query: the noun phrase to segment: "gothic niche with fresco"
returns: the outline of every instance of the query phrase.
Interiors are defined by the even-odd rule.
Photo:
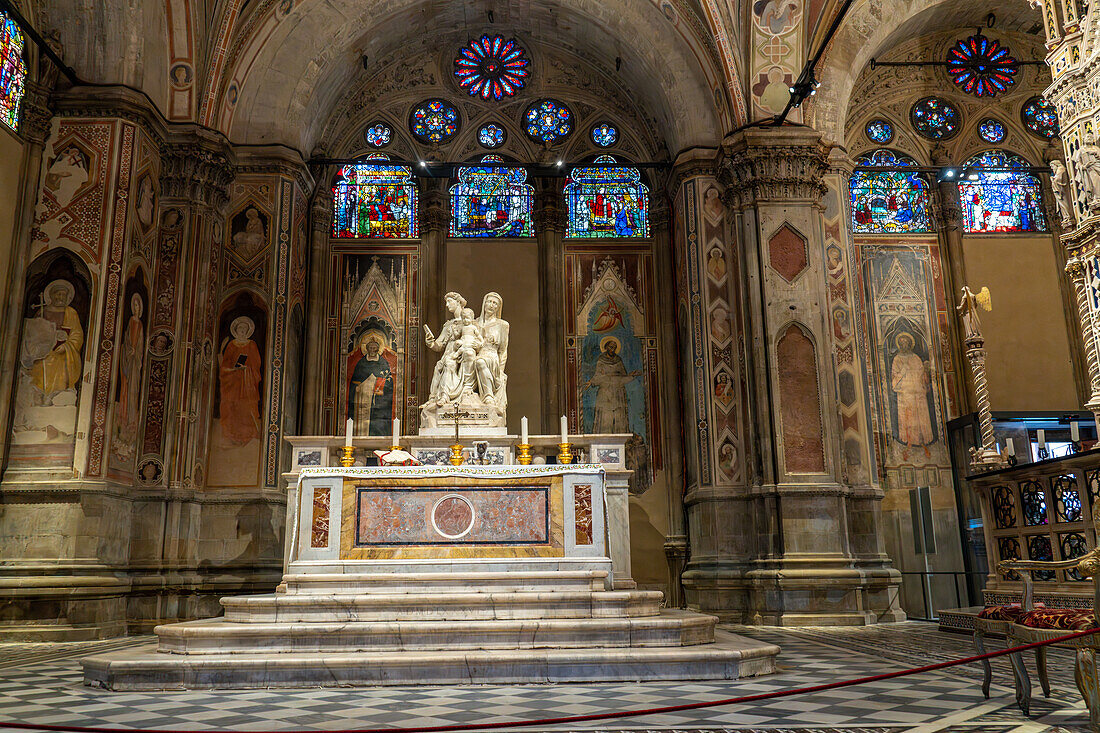
[[[263,400],[266,365],[265,361],[267,338],[267,311],[260,297],[247,291],[241,291],[228,298],[221,309],[218,325],[218,350],[215,365],[217,375],[211,431],[210,463],[207,483],[211,486],[243,486],[256,484],[260,479],[260,465],[263,425]]]
[[[11,451],[11,463],[29,466],[71,466],[75,444],[77,417],[91,294],[91,277],[83,262],[66,250],[58,249],[42,255],[29,267],[23,309],[23,333],[19,356]]]
[[[580,286],[569,296],[575,304],[574,335],[567,340],[567,360],[574,389],[570,397],[570,414],[576,416],[574,428],[585,434],[628,433],[634,434],[627,446],[627,463],[636,472],[631,489],[637,493],[645,490],[660,467],[659,433],[654,398],[657,393],[656,374],[656,339],[644,280],[648,274],[649,255],[636,254],[607,256],[580,254],[569,256],[575,275],[567,280]]]
[[[128,472],[132,471],[142,413],[142,393],[148,328],[148,287],[144,270],[137,266],[126,281],[123,293],[121,328],[118,356],[118,374],[114,397],[110,467]]]
[[[387,436],[391,433],[392,419],[403,416],[403,406],[411,389],[407,382],[407,367],[410,350],[407,340],[406,318],[409,311],[408,254],[382,254],[378,255],[349,255],[344,258],[344,286],[341,316],[341,384],[345,386],[343,418],[354,420],[354,433],[358,436]]]

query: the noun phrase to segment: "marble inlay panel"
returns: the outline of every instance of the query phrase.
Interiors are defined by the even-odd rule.
[[[593,540],[592,491],[592,484],[577,484],[574,489],[575,544],[579,546],[592,544]]]
[[[311,538],[311,548],[327,548],[329,543],[331,489],[327,487],[316,487],[313,493],[313,504]]]
[[[357,488],[357,509],[356,546],[448,544],[546,544],[549,536],[549,484],[539,487],[522,488],[492,487],[465,488],[461,486],[433,488]]]

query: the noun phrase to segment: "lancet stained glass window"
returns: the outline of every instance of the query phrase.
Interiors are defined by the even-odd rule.
[[[915,170],[911,172],[904,169],[917,167],[915,161],[907,157],[898,155],[889,150],[882,149],[857,159],[857,166],[850,180],[850,193],[853,233],[918,233],[931,231],[929,212],[929,188],[927,182]],[[897,168],[901,170],[863,170],[867,167],[878,168]]]
[[[533,187],[526,183],[527,173],[523,168],[505,165],[500,156],[488,155],[481,160],[481,165],[460,167],[458,171],[458,183],[451,187],[451,210],[450,237],[527,237],[533,235],[532,215]]]
[[[26,64],[23,56],[24,36],[16,23],[5,14],[0,11],[0,76],[0,119],[13,130],[17,129],[20,116],[20,105],[25,89]]]
[[[404,166],[385,164],[386,156],[377,155],[369,157],[370,162],[350,164],[342,168],[334,188],[334,237],[411,238],[418,237],[418,225],[416,217],[417,189],[411,177],[411,168]]]
[[[574,169],[564,188],[567,207],[567,237],[649,237],[648,206],[648,188],[642,183],[639,171],[631,167],[607,167],[617,162],[612,156],[604,155],[595,159],[592,166]]]
[[[963,166],[963,178],[958,185],[964,220],[964,231],[968,233],[1047,231],[1047,225],[1042,208],[1041,184],[1038,179],[1027,171],[1028,165],[1024,160],[1014,155],[1000,151],[987,151],[968,160]]]

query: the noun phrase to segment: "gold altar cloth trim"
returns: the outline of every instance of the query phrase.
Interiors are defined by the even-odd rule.
[[[427,466],[349,467],[302,467],[298,476],[299,486],[304,478],[322,477],[375,478],[453,476],[486,477],[498,478],[502,476],[554,476],[568,473],[601,474],[605,472],[603,464],[570,464],[562,465],[552,464],[550,465],[506,465],[488,466],[466,465],[461,466],[437,465]]]
[[[403,467],[399,468],[431,468],[437,470],[411,474],[390,469],[375,470],[368,474],[345,475],[343,482],[340,539],[340,560],[357,560],[516,558],[549,558],[565,556],[564,537],[563,474],[569,472],[572,467],[561,466],[557,471],[544,471],[536,475],[511,476],[497,467],[496,471],[468,475],[459,467]],[[412,544],[394,547],[355,547],[356,526],[358,521],[356,494],[358,488],[367,486],[378,488],[439,488],[460,492],[464,489],[475,490],[482,486],[523,488],[528,487],[549,487],[549,527],[547,544],[531,545],[464,545],[456,543],[439,546]],[[591,465],[589,469],[603,469]]]

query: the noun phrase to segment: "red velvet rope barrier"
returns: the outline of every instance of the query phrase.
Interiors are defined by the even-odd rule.
[[[597,721],[677,712],[766,700],[825,691],[943,669],[1073,640],[1100,632],[1100,627],[1085,631],[975,656],[898,671],[819,685],[711,701],[690,703],[644,709],[540,719],[491,723],[458,724],[422,727],[398,727],[318,731],[314,729],[298,731],[291,730],[253,731],[248,733],[442,733],[460,731],[476,731]],[[91,727],[16,723],[0,720],[0,727],[18,730],[53,731],[61,733],[217,733],[220,729],[148,729]]]

